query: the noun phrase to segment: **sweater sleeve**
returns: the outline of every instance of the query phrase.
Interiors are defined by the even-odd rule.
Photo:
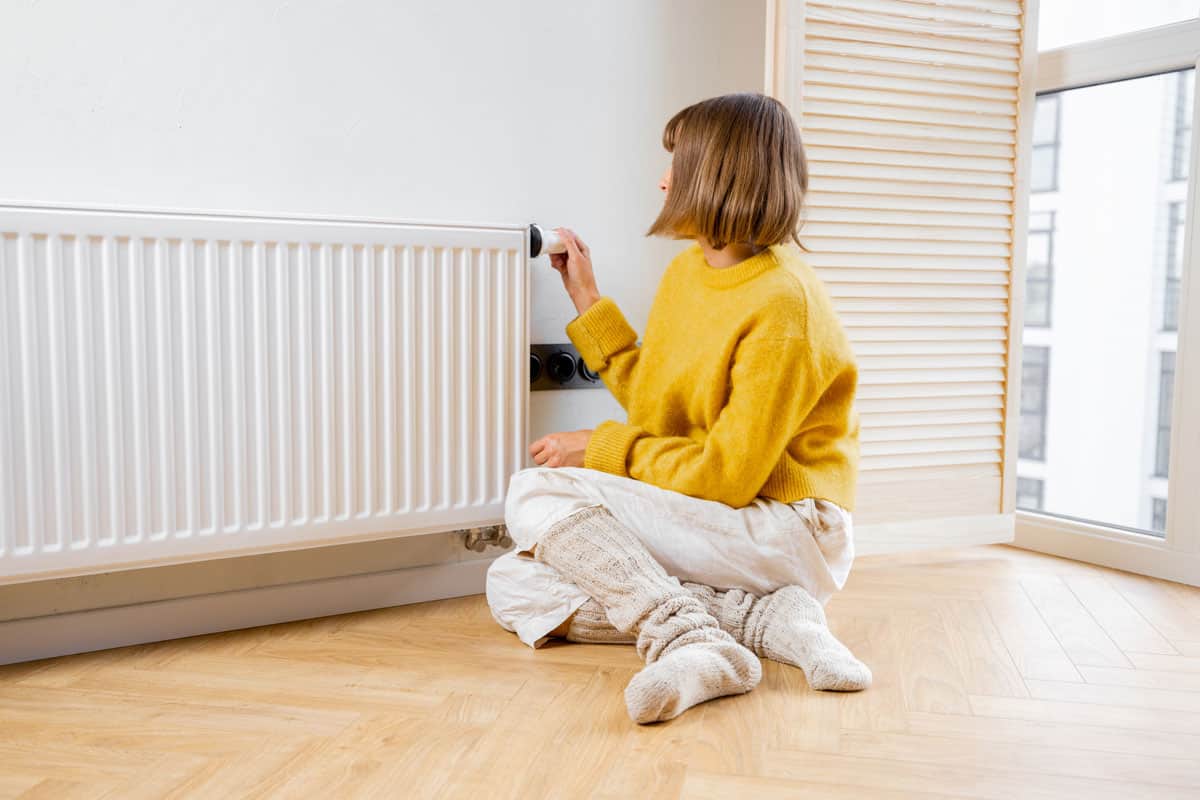
[[[585,466],[639,480],[688,495],[717,500],[739,509],[753,501],[784,453],[785,448],[817,402],[823,383],[808,341],[801,336],[755,335],[752,331],[737,346],[730,374],[729,398],[703,441],[686,436],[655,436],[637,426],[609,420],[595,428],[585,453]]]
[[[566,332],[589,368],[597,373],[609,388],[622,407],[627,409],[634,375],[639,362],[641,348],[636,345],[637,335],[613,300],[605,295],[567,325]]]

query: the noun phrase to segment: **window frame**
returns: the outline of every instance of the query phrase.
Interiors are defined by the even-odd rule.
[[[1200,493],[1185,491],[1185,487],[1200,485],[1200,429],[1200,414],[1173,413],[1170,437],[1165,530],[1162,537],[1118,526],[1022,509],[1016,509],[1016,545],[1032,549],[1200,586]],[[1200,70],[1200,18],[1073,45],[1038,53],[1034,89],[1038,96],[1105,83],[1194,68]],[[1183,230],[1183,260],[1179,267],[1179,311],[1172,409],[1200,409],[1200,243],[1200,197],[1197,192],[1197,165],[1200,161],[1200,97],[1200,80],[1193,79],[1189,170]],[[1036,41],[1036,0],[1030,7],[1032,22],[1025,33],[1026,41]],[[1032,141],[1027,142],[1024,182],[1028,194]],[[1009,490],[1015,500],[1015,480]],[[1181,130],[1176,116],[1175,133]]]

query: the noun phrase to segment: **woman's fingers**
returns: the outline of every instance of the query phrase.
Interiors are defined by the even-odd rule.
[[[535,463],[539,466],[558,466],[558,454],[555,448],[551,446],[550,436],[546,436],[530,445],[530,452]]]
[[[569,249],[572,243],[575,248],[581,252],[586,251],[586,246],[582,240],[574,230],[569,228],[562,228],[564,242],[568,244]]]
[[[574,234],[570,234],[569,236],[565,237],[565,241],[570,254],[581,259],[585,257],[580,248],[578,242],[574,236]]]

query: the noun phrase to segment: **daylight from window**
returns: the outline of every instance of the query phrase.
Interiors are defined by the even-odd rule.
[[[1200,14],[1200,2],[1193,0],[1103,0],[1084,2],[1077,0],[1041,0],[1039,7],[1038,34],[1038,50],[1042,51],[1093,40],[1156,27],[1195,18]]]
[[[1170,434],[1191,129],[1194,70],[1185,70],[1039,96],[1036,106],[1030,179],[1031,191],[1024,318],[1017,500],[1018,507],[1124,527],[1162,537],[1166,518]]]

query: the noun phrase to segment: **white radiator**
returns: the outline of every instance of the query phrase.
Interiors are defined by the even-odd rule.
[[[476,227],[0,206],[0,582],[113,568],[461,528],[499,522],[509,476],[526,462],[528,371],[526,236],[521,226]]]

